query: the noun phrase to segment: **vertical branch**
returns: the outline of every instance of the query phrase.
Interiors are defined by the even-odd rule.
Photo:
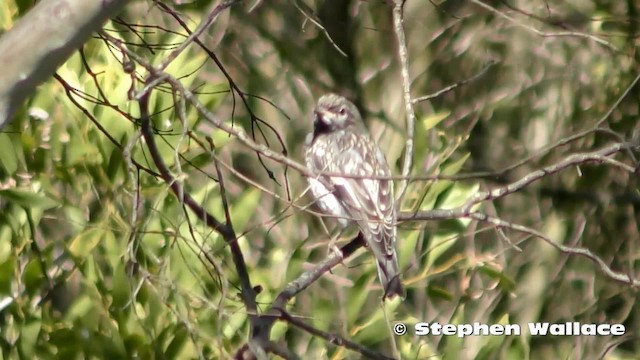
[[[397,192],[397,199],[402,199],[408,183],[408,177],[412,167],[415,130],[416,117],[411,96],[411,80],[409,70],[408,52],[403,25],[403,8],[405,0],[395,0],[393,11],[394,32],[398,42],[398,56],[400,61],[406,117],[406,135],[405,152],[403,161],[402,172],[403,179]]]

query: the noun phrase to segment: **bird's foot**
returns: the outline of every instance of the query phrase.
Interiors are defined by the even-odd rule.
[[[328,249],[330,253],[334,253],[340,260],[341,263],[344,257],[344,256],[341,250],[337,245],[337,236],[332,238],[328,245]],[[329,273],[333,273],[331,268]]]
[[[332,240],[330,244],[329,245],[329,251],[331,251],[332,252],[342,260],[343,256],[342,250],[337,246],[336,241]]]

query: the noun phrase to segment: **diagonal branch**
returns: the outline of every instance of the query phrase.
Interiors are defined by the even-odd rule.
[[[331,251],[325,260],[318,264],[311,270],[303,273],[296,279],[290,282],[284,290],[280,293],[272,304],[271,309],[259,317],[255,324],[253,335],[251,341],[268,341],[271,329],[275,322],[286,308],[287,303],[295,296],[307,288],[316,281],[324,274],[339,264],[354,253],[365,244],[362,234],[358,234],[358,236],[340,249],[340,254]]]
[[[497,199],[513,193],[548,175],[556,173],[570,167],[585,164],[591,162],[606,162],[618,166],[627,171],[633,173],[634,169],[627,165],[608,158],[608,156],[624,150],[631,149],[638,145],[631,143],[615,143],[596,151],[587,153],[581,153],[571,154],[557,163],[542,168],[530,173],[518,180],[506,186],[483,192],[478,193],[470,199],[464,207],[463,205],[463,211],[468,213],[473,205],[484,201],[488,201]]]
[[[462,86],[468,84],[477,80],[486,74],[494,65],[498,64],[498,61],[492,60],[487,63],[480,71],[469,78],[460,81],[445,87],[431,94],[418,97],[412,100],[412,104],[416,104],[420,102],[427,101],[431,100]]]
[[[633,167],[610,158],[609,156],[619,152],[625,151],[638,148],[638,144],[632,143],[615,143],[600,149],[592,152],[572,154],[554,164],[542,168],[532,172],[513,182],[504,186],[485,191],[478,192],[462,205],[453,209],[439,209],[398,214],[398,221],[429,220],[438,220],[455,218],[468,217],[471,212],[473,207],[482,202],[495,200],[518,191],[548,175],[554,174],[573,166],[577,166],[593,162],[598,162],[609,163],[631,173],[635,171]]]
[[[558,172],[573,166],[577,166],[591,162],[598,162],[609,163],[634,174],[634,168],[609,158],[613,154],[638,148],[638,144],[630,143],[615,143],[593,152],[573,154],[556,163],[535,171],[508,185],[490,190],[480,192],[471,197],[465,204],[451,210],[439,209],[428,211],[420,211],[416,213],[400,213],[397,221],[436,220],[459,218],[469,218],[489,223],[501,228],[507,228],[537,237],[556,248],[563,253],[582,256],[587,258],[596,264],[599,268],[608,278],[640,287],[640,280],[634,279],[631,275],[617,272],[613,270],[599,257],[587,249],[576,247],[569,247],[555,242],[539,231],[520,225],[511,223],[473,210],[480,202],[496,200],[520,190],[532,183],[544,177]]]
[[[501,219],[478,212],[471,212],[468,217],[479,221],[486,222],[502,228],[507,228],[539,238],[556,249],[565,254],[582,256],[587,258],[597,265],[602,272],[609,278],[620,282],[630,284],[636,287],[640,287],[640,280],[636,279],[629,274],[625,274],[613,271],[600,257],[594,254],[590,250],[583,248],[566,246],[554,241],[539,231],[525,226],[508,222]]]
[[[280,318],[288,323],[309,333],[318,337],[322,338],[331,343],[338,346],[341,346],[359,353],[368,359],[393,360],[393,358],[386,356],[347,339],[341,336],[323,331],[312,326],[290,315],[287,311],[281,310]]]

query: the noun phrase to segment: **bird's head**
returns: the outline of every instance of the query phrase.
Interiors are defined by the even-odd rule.
[[[318,134],[331,132],[345,129],[352,126],[357,127],[363,126],[360,113],[354,104],[345,98],[335,94],[326,94],[319,99],[314,111],[314,133]]]

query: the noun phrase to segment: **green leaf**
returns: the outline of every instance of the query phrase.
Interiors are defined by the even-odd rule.
[[[59,202],[45,195],[27,191],[16,189],[6,189],[4,190],[0,190],[0,198],[3,198],[10,202],[12,202],[27,209],[34,208],[46,209],[50,209],[58,206]]]
[[[82,231],[86,226],[88,213],[87,215],[84,211],[76,207],[70,206],[65,206],[63,210],[66,217],[67,221],[72,228],[76,232]]]
[[[498,269],[496,269],[487,264],[480,267],[480,270],[485,274],[494,279],[499,280],[499,284],[501,288],[509,292],[513,292],[516,288],[516,284],[514,280],[508,276],[504,274],[504,272]]]
[[[8,134],[4,133],[0,133],[0,164],[6,171],[9,176],[13,175],[17,171],[18,167],[17,159],[17,155],[15,151],[15,148]]]
[[[131,296],[130,279],[126,274],[125,263],[121,262],[118,266],[114,271],[113,278],[112,292],[113,300],[112,307],[117,311],[119,311],[129,304],[132,300]]]
[[[409,264],[411,259],[416,255],[416,247],[419,239],[423,232],[422,230],[403,231],[399,229],[397,244],[399,265],[402,270]]]
[[[231,209],[231,216],[235,229],[244,229],[247,223],[250,219],[255,218],[255,210],[261,198],[261,192],[256,188],[250,188],[249,190],[244,192],[244,194],[230,205]]]
[[[466,154],[458,159],[451,163],[446,165],[442,170],[442,175],[448,176],[452,176],[458,173],[470,155],[470,153],[466,153]]]
[[[44,279],[43,275],[43,271],[40,260],[35,258],[30,261],[22,272],[22,276],[26,289],[29,294],[33,294],[33,293],[41,290],[41,286]]]
[[[463,205],[475,194],[479,191],[479,183],[467,184],[461,183],[457,183],[450,188],[438,202],[438,208],[443,209],[453,209]],[[459,219],[465,227],[470,221],[470,219]],[[478,203],[478,206],[474,206],[476,209],[479,205]]]
[[[189,337],[189,334],[187,330],[184,326],[180,326],[177,331],[174,332],[174,337],[165,351],[164,356],[169,359],[175,359],[180,358],[180,353],[182,350]]]
[[[201,168],[206,166],[210,164],[214,161],[211,156],[209,152],[203,152],[190,159],[190,161],[191,165],[195,168]]]
[[[78,134],[73,134],[76,136],[71,136],[70,142],[66,148],[66,166],[72,167],[78,165],[101,164],[103,160],[102,155],[98,150],[95,144],[86,141]]]
[[[425,131],[433,128],[443,120],[447,118],[451,113],[450,111],[442,111],[444,112],[440,112],[427,116],[422,119],[422,124],[424,128]]]
[[[73,321],[77,319],[81,319],[84,324],[93,323],[93,326],[97,327],[98,325],[97,319],[98,317],[97,305],[94,305],[94,301],[88,296],[84,295],[76,299],[73,302],[67,313],[65,315],[66,320]],[[88,319],[87,315],[91,315]]]
[[[53,331],[49,333],[49,343],[56,346],[58,350],[65,349],[73,349],[77,344],[78,340],[76,336],[76,332],[70,329],[66,328],[61,328]]]
[[[286,333],[289,328],[289,327],[286,322],[276,322],[272,328],[271,333],[271,339],[274,340],[280,340]]]
[[[437,299],[437,298],[446,300],[447,301],[453,301],[455,298],[454,294],[447,290],[441,287],[435,286],[429,286],[427,291],[430,299]]]
[[[16,263],[18,259],[14,257],[10,257],[5,261],[0,264],[0,294],[11,294],[11,287],[15,279],[14,275],[17,268]]]
[[[369,298],[369,291],[366,290],[371,285],[370,276],[360,276],[353,286],[349,289],[349,293],[347,305],[348,323],[351,324],[355,324],[359,317],[362,316],[361,309],[363,309],[367,299]],[[317,319],[320,321],[324,321],[324,319]],[[378,281],[376,272],[376,281]],[[380,291],[380,295],[382,295],[382,291]]]
[[[100,242],[107,234],[108,230],[103,229],[99,228],[92,228],[85,231],[74,238],[71,242],[68,247],[69,250],[73,256],[79,259],[84,259],[88,257],[92,251]]]
[[[369,307],[370,311],[368,312],[370,315],[367,321],[353,327],[352,332],[354,335],[354,339],[361,341],[365,341],[369,343],[378,343],[384,341],[390,335],[390,329],[393,324],[387,322],[385,318],[385,314],[381,308]],[[393,301],[399,303],[399,299]],[[394,316],[390,314],[390,318],[394,318]],[[390,311],[387,308],[386,311]]]
[[[291,254],[286,265],[286,273],[285,280],[287,283],[297,278],[303,270],[303,265],[307,260],[308,256],[308,252],[302,247],[303,243],[301,241]]]
[[[438,258],[454,244],[457,239],[459,234],[455,232],[443,232],[432,235],[431,239],[426,266],[429,268],[433,265]]]
[[[35,346],[41,329],[42,323],[40,320],[32,320],[22,326],[20,333],[19,345],[21,357],[25,359],[34,358],[35,352]]]

